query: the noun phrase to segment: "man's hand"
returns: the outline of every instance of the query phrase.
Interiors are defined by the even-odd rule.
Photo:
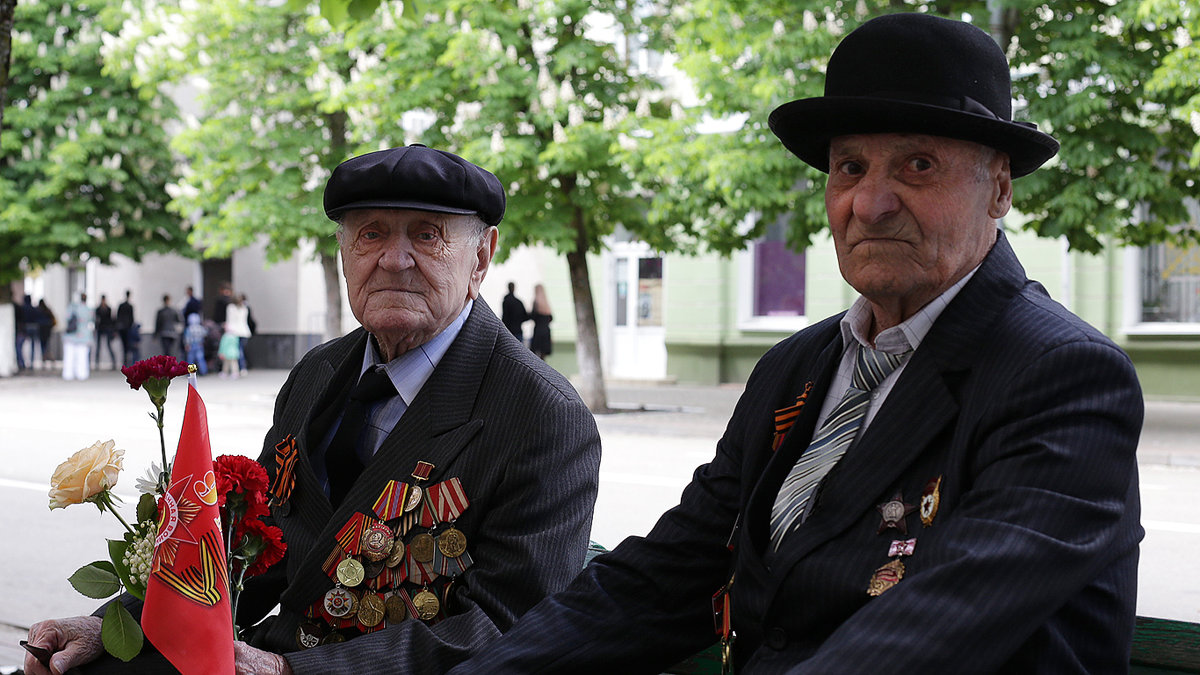
[[[49,668],[38,661],[33,654],[26,654],[23,666],[26,675],[61,675],[71,668],[88,663],[96,659],[104,651],[101,639],[102,618],[91,616],[80,616],[68,618],[44,621],[35,624],[30,628],[28,642],[32,646],[41,648],[50,652]]]
[[[236,641],[234,645],[235,649],[235,670],[238,675],[294,675],[287,661],[280,655],[256,649],[241,641]]]

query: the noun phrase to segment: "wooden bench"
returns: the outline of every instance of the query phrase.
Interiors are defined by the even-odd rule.
[[[1185,673],[1200,674],[1200,623],[1138,616],[1136,620],[1130,665],[1130,675],[1167,675]],[[665,671],[671,675],[720,675],[721,663],[718,645],[713,645]],[[593,541],[588,548],[585,563],[606,550]]]

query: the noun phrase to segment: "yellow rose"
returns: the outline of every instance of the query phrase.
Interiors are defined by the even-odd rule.
[[[50,509],[61,508],[91,500],[97,495],[115,486],[119,473],[122,468],[124,450],[114,449],[115,443],[112,439],[106,442],[98,441],[91,446],[78,451],[67,460],[57,467],[51,479],[50,502]]]

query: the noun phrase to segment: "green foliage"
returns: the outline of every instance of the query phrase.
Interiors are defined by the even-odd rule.
[[[1139,3],[1094,1],[1063,3],[1005,0],[997,14],[1007,34],[999,36],[1013,66],[1018,119],[1033,120],[1063,143],[1059,156],[1040,171],[1014,183],[1016,208],[1030,218],[1023,226],[1045,236],[1065,236],[1073,249],[1096,252],[1106,238],[1136,245],[1198,233],[1173,227],[1186,220],[1183,199],[1196,193],[1198,134],[1189,120],[1200,104],[1197,47],[1200,31],[1196,0],[1143,0]],[[695,83],[703,105],[714,115],[748,115],[733,148],[758,170],[743,177],[768,181],[754,197],[765,218],[791,210],[792,244],[802,244],[825,226],[819,174],[791,159],[776,159],[783,150],[765,125],[768,112],[784,101],[821,94],[824,63],[841,37],[869,18],[894,11],[929,11],[956,18],[968,17],[985,30],[989,29],[989,3],[977,1],[858,0],[854,2],[810,2],[697,0],[674,10],[670,24],[681,66]],[[713,175],[704,185],[724,179],[739,155],[718,152],[717,175],[690,162],[691,170]],[[678,155],[695,158],[708,156],[709,139],[694,137]],[[793,182],[779,185],[775,176],[787,176]]]
[[[114,567],[111,562],[102,560],[93,562],[78,569],[69,579],[72,586],[84,596],[97,599],[108,598],[121,590],[120,580]]]
[[[137,260],[150,251],[173,250],[186,253],[184,230],[179,219],[166,212],[167,184],[173,179],[175,162],[168,151],[165,128],[175,113],[170,99],[135,85],[128,73],[109,68],[101,41],[119,29],[124,19],[117,3],[104,0],[83,4],[66,0],[24,0],[17,5],[13,37],[13,59],[4,115],[5,129],[0,139],[0,283],[20,276],[22,261],[32,267],[89,256],[105,262],[117,253]]]
[[[144,641],[143,633],[137,621],[119,601],[114,600],[108,604],[102,620],[101,633],[101,638],[107,652],[118,659],[127,662],[139,654],[142,648]]]

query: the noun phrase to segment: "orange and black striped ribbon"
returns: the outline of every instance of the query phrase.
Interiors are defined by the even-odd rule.
[[[807,400],[813,385],[812,381],[805,384],[804,390],[797,398],[795,403],[775,411],[774,418],[774,435],[772,443],[772,451],[777,450],[788,432],[794,424]]]

